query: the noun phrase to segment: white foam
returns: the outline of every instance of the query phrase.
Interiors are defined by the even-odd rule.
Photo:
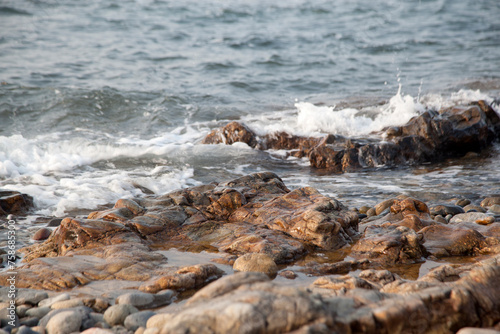
[[[33,196],[38,214],[61,216],[73,209],[94,209],[101,205],[110,204],[120,198],[144,195],[139,187],[144,187],[159,194],[199,183],[193,179],[194,169],[187,167],[174,168],[167,165],[167,157],[189,150],[194,145],[189,142],[194,136],[195,130],[184,129],[147,140],[134,140],[130,138],[117,138],[113,141],[111,135],[101,135],[101,140],[93,140],[68,134],[60,134],[42,135],[29,139],[17,134],[9,137],[0,136],[0,188],[15,190]],[[129,159],[148,159],[150,166],[155,164],[151,161],[157,161],[159,166],[147,168],[133,163],[126,168],[117,169],[114,163],[108,160],[118,159],[124,163]],[[101,162],[105,162],[105,167],[92,165]],[[204,134],[197,131],[196,138]]]
[[[368,106],[360,109],[352,108],[338,109],[334,106],[317,106],[308,102],[299,102],[295,103],[296,110],[282,111],[260,115],[256,117],[251,115],[245,117],[241,120],[259,135],[283,131],[297,135],[318,137],[327,134],[336,134],[350,137],[363,136],[378,132],[389,126],[398,126],[407,123],[411,118],[420,114],[427,109],[437,110],[448,107],[461,104],[467,104],[473,101],[484,100],[490,104],[494,99],[479,91],[461,90],[448,96],[436,94],[429,94],[416,98],[410,95],[402,95],[400,86],[398,92],[385,104],[378,106]]]

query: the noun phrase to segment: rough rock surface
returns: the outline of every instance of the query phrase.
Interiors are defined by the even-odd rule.
[[[249,146],[261,149],[284,149],[293,150],[292,154],[296,156],[308,156],[312,167],[330,170],[334,172],[345,172],[367,167],[375,167],[383,165],[390,166],[419,163],[429,161],[437,161],[452,156],[460,156],[472,151],[478,151],[489,145],[492,141],[500,136],[500,118],[490,106],[482,100],[469,105],[453,107],[437,111],[429,110],[413,118],[406,125],[399,127],[391,127],[384,132],[385,140],[367,139],[351,139],[329,134],[323,138],[312,138],[300,137],[281,132],[270,134],[260,138],[243,124],[233,122],[220,129],[215,129],[204,139],[203,143],[208,144],[224,143],[229,144],[239,141],[247,143]]]
[[[242,284],[237,284],[240,274],[225,277],[199,291],[193,301],[176,312],[154,316],[148,321],[147,328],[161,328],[160,333],[182,332],[219,333],[281,333],[294,331],[308,333],[397,333],[454,332],[463,327],[491,327],[500,321],[500,291],[495,284],[500,278],[499,257],[476,264],[464,270],[453,281],[443,282],[415,281],[421,287],[416,291],[404,289],[391,293],[379,291],[389,286],[400,286],[406,282],[386,271],[367,271],[358,277],[348,276],[328,276],[317,280],[312,290],[281,286],[253,273],[245,273]]]
[[[167,259],[152,247],[168,248],[175,247],[181,250],[197,251],[212,249],[239,255],[247,253],[267,253],[277,264],[291,261],[306,253],[307,248],[334,250],[349,244],[357,234],[358,216],[346,208],[338,201],[322,195],[314,189],[307,187],[290,191],[278,176],[272,173],[257,173],[219,184],[212,184],[180,190],[161,196],[151,196],[147,198],[119,200],[112,209],[90,213],[87,219],[66,218],[44,243],[30,246],[23,249],[26,265],[18,269],[19,287],[42,288],[52,290],[66,289],[98,280],[113,279],[144,282],[139,286],[142,291],[154,293],[164,289],[183,290],[195,288],[204,285],[207,281],[221,276],[223,272],[211,263],[183,268],[168,266]],[[0,274],[0,284],[6,284],[7,274]]]

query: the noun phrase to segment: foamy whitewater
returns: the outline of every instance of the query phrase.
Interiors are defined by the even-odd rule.
[[[230,146],[199,144],[211,130],[234,120],[244,123],[260,135],[281,131],[304,136],[320,136],[329,133],[352,137],[379,136],[384,127],[404,124],[427,109],[439,109],[482,99],[496,106],[500,93],[499,3],[495,0],[449,2],[445,0],[409,2],[389,1],[323,1],[295,0],[276,4],[265,1],[152,1],[148,0],[67,2],[6,0],[0,8],[0,187],[33,195],[36,215],[62,216],[111,205],[118,199],[166,193],[177,189],[215,181],[219,182],[257,171],[272,171],[281,176],[290,188],[311,186],[352,206],[371,205],[390,196],[404,193],[432,202],[460,196],[474,198],[497,192],[500,187],[500,151],[498,143],[474,159],[452,159],[436,164],[335,175],[325,174],[310,167],[308,160],[289,157],[282,151],[257,151],[240,142]]]

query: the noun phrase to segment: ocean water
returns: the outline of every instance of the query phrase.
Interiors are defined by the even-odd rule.
[[[292,188],[310,185],[350,206],[372,205],[391,196],[405,193],[433,203],[461,196],[475,200],[500,191],[500,146],[496,144],[476,157],[451,159],[435,164],[342,174],[329,174],[313,169],[305,159],[287,159],[282,151],[256,151],[241,143],[230,146],[199,144],[212,129],[239,120],[261,134],[281,130],[297,134],[315,136],[331,133],[362,137],[389,125],[403,124],[426,108],[437,108],[483,99],[492,103],[500,97],[500,2],[496,0],[397,0],[352,1],[292,0],[285,2],[226,0],[179,1],[159,0],[93,0],[79,1],[41,0],[0,0],[0,188],[17,190],[35,197],[36,215],[66,216],[78,209],[91,210],[114,203],[119,198],[165,193],[179,188],[228,179],[256,171],[274,171]]]

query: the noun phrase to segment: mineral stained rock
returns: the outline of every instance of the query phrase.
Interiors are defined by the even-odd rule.
[[[478,101],[470,105],[453,107],[437,111],[429,110],[413,118],[406,124],[400,127],[392,127],[385,130],[383,141],[372,138],[361,139],[350,138],[329,134],[322,138],[304,137],[297,136],[282,132],[274,133],[259,137],[248,127],[237,122],[232,122],[220,129],[216,129],[206,136],[202,144],[231,144],[235,142],[243,142],[254,148],[263,149],[290,149],[292,155],[300,157],[307,156],[312,167],[338,172],[346,172],[366,167],[391,166],[420,163],[430,161],[438,161],[453,156],[461,156],[471,151],[477,152],[486,147],[494,140],[500,137],[500,117],[485,101]]]

